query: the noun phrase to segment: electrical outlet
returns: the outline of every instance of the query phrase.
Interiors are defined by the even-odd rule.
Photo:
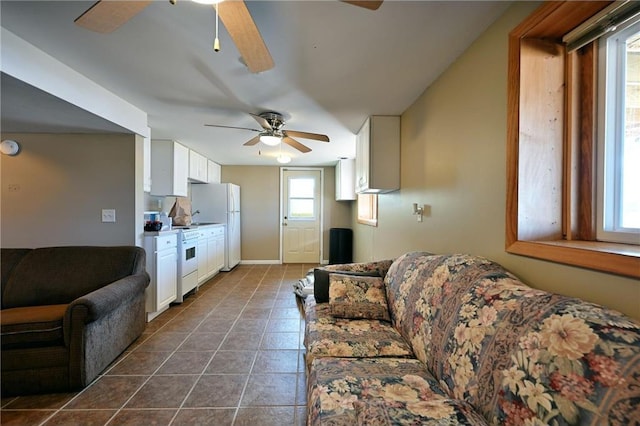
[[[102,209],[102,222],[105,223],[109,222],[112,223],[112,222],[116,222],[116,213],[115,209]]]

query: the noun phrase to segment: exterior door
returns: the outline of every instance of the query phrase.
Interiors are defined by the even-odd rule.
[[[282,175],[282,220],[281,224],[282,246],[282,257],[283,263],[320,263],[321,207],[321,170],[284,169]]]

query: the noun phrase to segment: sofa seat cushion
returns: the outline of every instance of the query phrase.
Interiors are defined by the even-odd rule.
[[[368,357],[414,357],[411,348],[389,322],[377,320],[360,320],[336,318],[331,315],[328,303],[316,304],[310,295],[305,306],[306,327],[305,334],[306,360],[308,366],[315,357],[353,357],[357,358]]]
[[[68,305],[66,304],[59,304],[57,305],[48,305],[3,309],[0,316],[2,349],[7,349],[64,345],[63,332],[63,318]]]
[[[367,358],[357,359],[335,358],[315,358],[310,368],[308,399],[308,424],[313,425],[325,424],[338,425],[389,425],[393,424],[448,425],[486,425],[487,421],[465,402],[449,398],[426,368],[423,363],[415,359],[389,358]]]

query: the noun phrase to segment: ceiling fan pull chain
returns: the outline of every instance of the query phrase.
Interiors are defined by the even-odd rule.
[[[215,52],[219,52],[220,50],[220,44],[218,36],[218,29],[219,23],[218,10],[219,4],[217,3],[213,5],[216,12],[216,31],[215,35],[214,46],[213,47]]]

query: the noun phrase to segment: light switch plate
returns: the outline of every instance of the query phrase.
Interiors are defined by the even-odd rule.
[[[116,213],[115,209],[102,209],[102,222],[105,223],[109,223],[116,222]]]

